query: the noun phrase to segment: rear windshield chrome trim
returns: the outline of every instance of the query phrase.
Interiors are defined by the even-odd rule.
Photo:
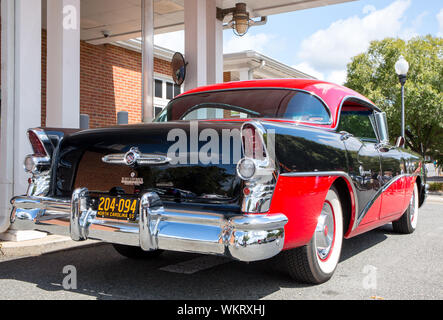
[[[201,92],[192,93],[188,94],[185,93],[181,95],[170,101],[168,105],[174,102],[183,98],[196,95],[203,94],[222,92],[238,91],[253,90],[278,90],[291,91],[302,92],[310,95],[318,99],[322,103],[326,110],[329,115],[329,122],[311,122],[307,121],[299,122],[304,124],[325,125],[333,125],[333,116],[331,110],[329,106],[321,97],[314,93],[306,90],[300,89],[289,88],[279,87],[256,87],[254,88],[239,88],[227,89],[213,90]],[[286,119],[282,118],[285,120],[290,121],[294,121],[296,120]],[[213,120],[217,120],[215,119],[204,119],[208,121]],[[157,118],[152,122],[156,123]],[[281,119],[280,117],[275,119]],[[261,118],[256,118],[259,120]]]

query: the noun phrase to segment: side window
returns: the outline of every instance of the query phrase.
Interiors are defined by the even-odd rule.
[[[284,118],[296,121],[315,123],[321,123],[325,124],[330,122],[330,117],[329,113],[323,103],[315,97],[309,94],[302,92],[298,92],[289,100],[284,114]]]
[[[374,119],[373,111],[366,108],[358,107],[348,107],[344,106],[342,110],[340,118],[340,122],[338,126],[337,132],[345,131],[364,141],[373,142],[377,142],[377,138]]]

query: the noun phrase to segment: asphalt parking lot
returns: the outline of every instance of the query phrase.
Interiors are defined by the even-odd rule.
[[[117,254],[111,245],[103,244],[39,256],[17,259],[0,259],[0,299],[30,299],[34,300],[61,299],[225,299],[233,300],[280,299],[286,300],[313,299],[443,299],[443,199],[430,200],[421,210],[418,231],[410,236],[394,234],[389,225],[353,239],[345,241],[340,265],[333,279],[328,283],[318,286],[309,286],[293,282],[283,272],[276,270],[274,260],[249,264],[231,261],[222,258],[176,253],[166,253],[153,261],[134,261],[126,259]],[[65,290],[62,284],[66,276],[63,272],[64,266],[75,266],[77,273],[77,289]]]

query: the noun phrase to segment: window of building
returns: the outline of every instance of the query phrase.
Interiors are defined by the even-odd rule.
[[[181,86],[178,86],[171,82],[166,80],[156,79],[155,78],[154,91],[155,97],[161,99],[167,100],[171,100],[173,99],[180,94],[181,94]]]
[[[174,97],[175,97],[181,94],[181,87],[175,84],[174,85]]]
[[[163,81],[155,79],[155,97],[159,98],[163,98]]]
[[[166,99],[171,100],[174,98],[174,85],[172,83],[168,82],[166,84]]]
[[[166,99],[171,100],[180,94],[181,94],[181,87],[177,85],[170,82],[166,82]]]

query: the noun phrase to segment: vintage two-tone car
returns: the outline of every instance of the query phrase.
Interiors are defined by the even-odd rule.
[[[28,133],[34,153],[25,159],[25,170],[32,174],[27,195],[13,198],[11,220],[22,227],[27,223],[35,229],[57,234],[68,234],[76,241],[95,239],[112,243],[119,253],[132,258],[155,258],[164,250],[220,255],[247,262],[269,259],[278,255],[286,265],[290,275],[296,280],[315,284],[324,282],[331,278],[339,262],[343,241],[391,222],[396,232],[407,234],[414,232],[417,226],[419,207],[425,202],[425,176],[422,159],[402,147],[402,139],[395,147],[389,143],[386,115],[369,100],[348,88],[316,80],[285,79],[227,83],[192,90],[174,99],[153,123],[83,131],[33,128]]]

